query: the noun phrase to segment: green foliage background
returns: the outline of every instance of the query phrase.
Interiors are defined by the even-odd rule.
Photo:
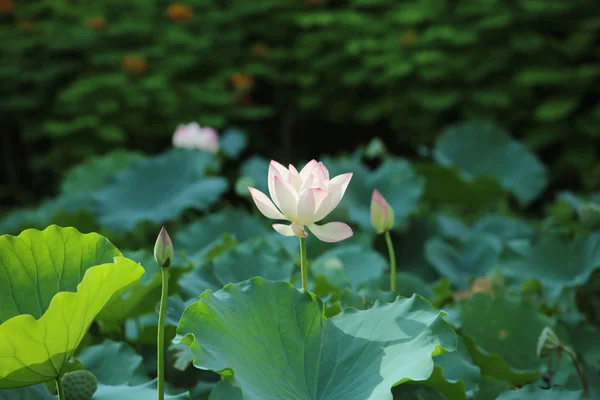
[[[0,120],[2,127],[2,179],[0,199],[19,205],[35,203],[42,194],[53,194],[67,169],[89,157],[117,148],[133,148],[152,153],[163,150],[177,124],[194,120],[219,128],[241,124],[250,131],[250,150],[299,158],[312,156],[314,139],[324,153],[353,148],[375,134],[382,137],[395,153],[414,154],[420,145],[430,145],[443,128],[454,122],[477,119],[495,122],[537,152],[552,169],[553,182],[584,189],[596,189],[600,183],[598,144],[600,133],[600,34],[600,3],[593,0],[485,0],[473,1],[417,0],[188,0],[181,2],[134,0],[129,1],[41,0],[22,2],[3,0],[0,9]]]

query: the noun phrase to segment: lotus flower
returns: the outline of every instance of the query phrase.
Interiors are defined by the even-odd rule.
[[[219,149],[218,132],[212,128],[201,128],[199,124],[193,121],[192,123],[179,125],[173,136],[173,145],[176,147],[191,148],[195,148],[214,153],[218,152]]]
[[[319,239],[325,242],[337,242],[348,238],[353,235],[352,229],[346,224],[341,222],[332,222],[322,225],[315,224],[326,217],[340,202],[352,177],[352,173],[346,173],[329,179],[329,172],[322,162],[312,160],[304,166],[299,173],[291,163],[287,169],[277,162],[272,160],[270,164],[268,176],[268,186],[272,201],[264,193],[254,188],[248,187],[253,199],[260,212],[269,218],[273,219],[290,221],[291,225],[274,224],[273,228],[282,235],[289,236],[307,237],[306,227]]]

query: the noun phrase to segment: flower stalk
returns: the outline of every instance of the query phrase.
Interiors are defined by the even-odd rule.
[[[396,291],[396,262],[395,253],[391,239],[391,236],[388,230],[385,233],[386,242],[388,249],[389,256],[390,262],[390,290],[395,293]]]
[[[162,282],[161,298],[160,301],[157,340],[157,384],[158,400],[164,400],[165,385],[164,383],[165,369],[164,365],[165,351],[164,328],[166,317],[166,310],[168,294],[169,273],[168,268],[171,264],[174,257],[174,251],[172,242],[166,230],[163,226],[158,236],[154,249],[154,256],[157,263],[161,268]]]
[[[306,291],[308,291],[308,271],[306,251],[306,238],[301,237],[299,238],[300,246],[301,269],[302,284],[302,288]]]

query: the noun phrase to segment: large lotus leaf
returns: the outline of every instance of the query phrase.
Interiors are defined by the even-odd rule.
[[[134,351],[128,344],[116,342],[106,339],[100,344],[84,348],[77,357],[86,369],[94,374],[100,383],[107,385],[116,386],[126,384],[140,384],[148,381],[148,377],[143,364],[143,358]]]
[[[583,391],[570,391],[560,388],[553,388],[546,390],[540,388],[533,385],[528,385],[520,389],[503,393],[496,400],[520,400],[524,399],[531,400],[578,400],[583,398]]]
[[[426,178],[426,184],[423,196],[423,200],[434,205],[451,205],[455,208],[467,210],[480,209],[491,206],[497,205],[505,201],[507,193],[498,182],[491,178],[479,177],[471,181],[466,181],[462,179],[459,172],[452,168],[448,168],[431,162],[422,163],[415,163],[414,167],[418,174]]]
[[[439,273],[448,279],[459,288],[465,290],[469,288],[470,280],[479,276],[486,275],[489,271],[496,263],[502,250],[502,246],[500,242],[493,237],[483,236],[478,236],[472,238],[465,242],[453,245],[440,238],[434,238],[427,242],[425,251],[425,255],[427,259],[435,268]]]
[[[56,397],[52,395],[44,383],[35,385],[24,387],[8,389],[0,389],[0,400],[56,400]]]
[[[277,243],[270,242],[263,238],[254,238],[228,250],[214,258],[212,262],[199,265],[188,273],[182,275],[179,280],[180,293],[188,298],[195,298],[206,289],[217,290],[230,283],[237,283],[253,277],[260,276],[269,280],[281,280],[290,281],[294,268],[294,258],[287,250]]]
[[[184,251],[192,259],[198,261],[203,260],[208,246],[224,234],[227,233],[234,237],[237,241],[241,242],[245,241],[254,236],[260,236],[272,232],[272,229],[266,226],[264,219],[240,210],[234,209],[228,209],[217,213],[208,215],[188,225],[182,229],[176,234],[175,239],[178,251]]]
[[[119,171],[141,161],[145,157],[140,153],[121,150],[117,150],[102,156],[94,157],[87,159],[84,163],[80,164],[68,171],[61,184],[61,191],[63,194],[87,192],[87,193],[95,191],[101,188]]]
[[[578,237],[566,245],[557,234],[545,234],[535,243],[524,240],[510,242],[500,257],[500,267],[506,276],[521,281],[529,279],[538,279],[543,285],[546,296],[552,300],[556,300],[560,295],[563,289],[583,285],[588,281],[593,271],[600,267],[600,232],[592,235]]]
[[[81,193],[74,193],[64,194],[54,198],[44,200],[36,208],[18,209],[5,216],[0,222],[0,234],[7,234],[17,233],[28,228],[37,228],[42,229],[49,225],[54,224],[65,226],[72,225],[76,225],[82,229],[84,228],[91,231],[98,228],[93,213],[95,209],[90,200],[90,195],[83,192]]]
[[[138,386],[121,385],[115,386],[99,384],[97,390],[94,395],[94,400],[130,400],[153,399],[158,397],[157,386],[157,379]],[[174,400],[182,400],[190,398],[188,392],[176,395],[171,395],[165,394],[165,399]]]
[[[467,393],[472,394],[477,386],[481,376],[479,367],[474,364],[463,340],[459,337],[457,344],[457,351],[440,355],[434,359],[435,362],[434,373],[425,381],[415,383],[418,384],[428,386],[433,388],[444,394],[448,400],[467,400]]]
[[[237,387],[232,384],[230,380],[226,379],[222,379],[215,387],[209,396],[208,400],[243,400],[243,396],[241,390]]]
[[[374,188],[381,192],[393,209],[395,214],[395,226],[399,227],[406,222],[407,218],[417,210],[419,200],[423,194],[425,183],[424,179],[416,175],[408,162],[402,159],[388,159],[376,169],[371,171],[357,158],[350,159],[328,159],[324,161],[332,176],[352,171],[353,176],[346,192],[338,208],[347,211],[350,220],[365,229],[372,229],[370,217],[370,201]]]
[[[268,194],[268,178],[269,160],[263,157],[256,155],[252,155],[241,167],[240,176],[245,178],[248,182],[248,186],[254,187],[264,193]]]
[[[461,313],[462,321],[462,331],[465,335],[467,345],[473,358],[480,367],[483,374],[492,377],[508,381],[516,385],[527,383],[537,378],[540,373],[540,361],[536,353],[536,347],[540,332],[547,326],[553,326],[553,321],[540,313],[534,305],[520,299],[513,299],[502,293],[497,293],[493,296],[486,293],[477,293],[464,302]]]
[[[24,386],[47,381],[58,376],[77,347],[96,316],[109,301],[141,277],[143,269],[140,265],[121,256],[120,252],[106,239],[96,234],[82,234],[74,228],[61,228],[53,225],[42,231],[30,229],[23,232],[17,237],[7,235],[0,237],[0,265],[4,273],[0,277],[0,357],[4,360],[0,365],[0,388]]]
[[[399,298],[393,303],[379,303],[369,310],[361,311],[349,309],[330,319],[325,318],[320,302],[314,295],[297,289],[287,282],[271,282],[256,277],[248,281],[230,285],[215,293],[206,290],[201,296],[201,300],[189,306],[184,313],[177,332],[183,336],[182,343],[190,345],[196,368],[212,370],[231,377],[235,386],[240,387],[245,399],[356,399],[393,399],[390,390],[393,385],[411,380],[426,380],[433,371],[433,356],[455,348],[456,336],[450,325],[443,321],[442,316],[423,297]]]
[[[545,166],[522,144],[514,140],[503,130],[491,124],[485,123],[462,123],[447,129],[437,139],[434,152],[434,156],[437,162],[444,166],[453,166],[458,168],[464,180],[471,181],[479,177],[488,177],[497,179],[504,188],[512,192],[521,204],[527,204],[536,199],[547,185],[548,175]]]
[[[206,176],[207,169],[216,167],[214,156],[206,152],[201,152],[190,149],[175,149],[164,154],[146,159],[118,173],[110,184],[93,195],[98,205],[98,218],[102,224],[116,231],[132,231],[139,222],[150,222],[158,224],[176,218],[187,209],[206,210],[227,190],[227,182],[224,178]]]
[[[124,251],[124,255],[128,258],[137,262],[144,267],[144,273],[139,282],[127,291],[116,298],[108,305],[106,306],[98,316],[98,320],[115,322],[125,320],[153,310],[160,297],[162,280],[160,268],[156,262],[152,253],[143,249],[129,252]]]
[[[421,218],[416,218],[411,223],[409,229],[401,235],[392,233],[392,239],[397,261],[397,270],[400,271],[414,273],[429,282],[439,279],[439,274],[426,259],[425,254],[425,247],[428,241],[436,235],[437,231],[437,226],[429,221]],[[383,237],[378,237],[379,244],[385,246]],[[381,248],[386,251],[385,247]]]
[[[405,400],[448,400],[448,398],[442,393],[430,387],[425,386],[413,385],[401,385],[393,388],[393,393],[394,399]]]
[[[509,390],[512,386],[509,382],[489,377],[484,375],[481,379],[479,383],[479,390],[475,396],[475,400],[497,400],[498,396],[502,393]]]
[[[326,280],[328,284],[339,290],[349,287],[355,291],[365,284],[376,282],[380,280],[385,270],[389,268],[387,260],[379,253],[367,248],[357,245],[342,245],[324,253],[312,262],[311,270],[316,279],[320,276]]]
[[[494,237],[503,243],[509,240],[529,238],[533,236],[535,231],[530,225],[525,222],[520,220],[499,215],[492,215],[483,217],[470,227],[458,219],[449,216],[441,215],[438,220],[441,235],[447,238],[454,238],[463,241],[467,241],[475,237],[488,236]]]

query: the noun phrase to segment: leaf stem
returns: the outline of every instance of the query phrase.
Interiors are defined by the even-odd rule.
[[[158,346],[157,355],[157,361],[158,383],[157,387],[158,395],[158,400],[164,400],[164,359],[165,355],[164,346],[164,328],[166,316],[166,311],[168,292],[168,286],[169,276],[168,269],[163,267],[162,269],[162,288],[159,315],[158,327],[157,348]]]
[[[61,376],[60,376],[56,378],[55,379],[58,397],[59,400],[66,400],[64,392],[63,384],[61,378]]]
[[[305,291],[308,291],[308,270],[306,252],[306,238],[301,237],[300,240],[300,249],[301,265],[302,287]]]
[[[576,370],[581,380],[583,389],[586,394],[589,394],[589,383],[581,365],[581,364],[578,360],[576,355],[571,349],[567,347],[563,347],[563,350],[568,354],[571,359]]]
[[[390,264],[390,290],[395,293],[396,291],[396,262],[395,253],[391,239],[389,231],[385,231],[385,236],[389,254]]]

